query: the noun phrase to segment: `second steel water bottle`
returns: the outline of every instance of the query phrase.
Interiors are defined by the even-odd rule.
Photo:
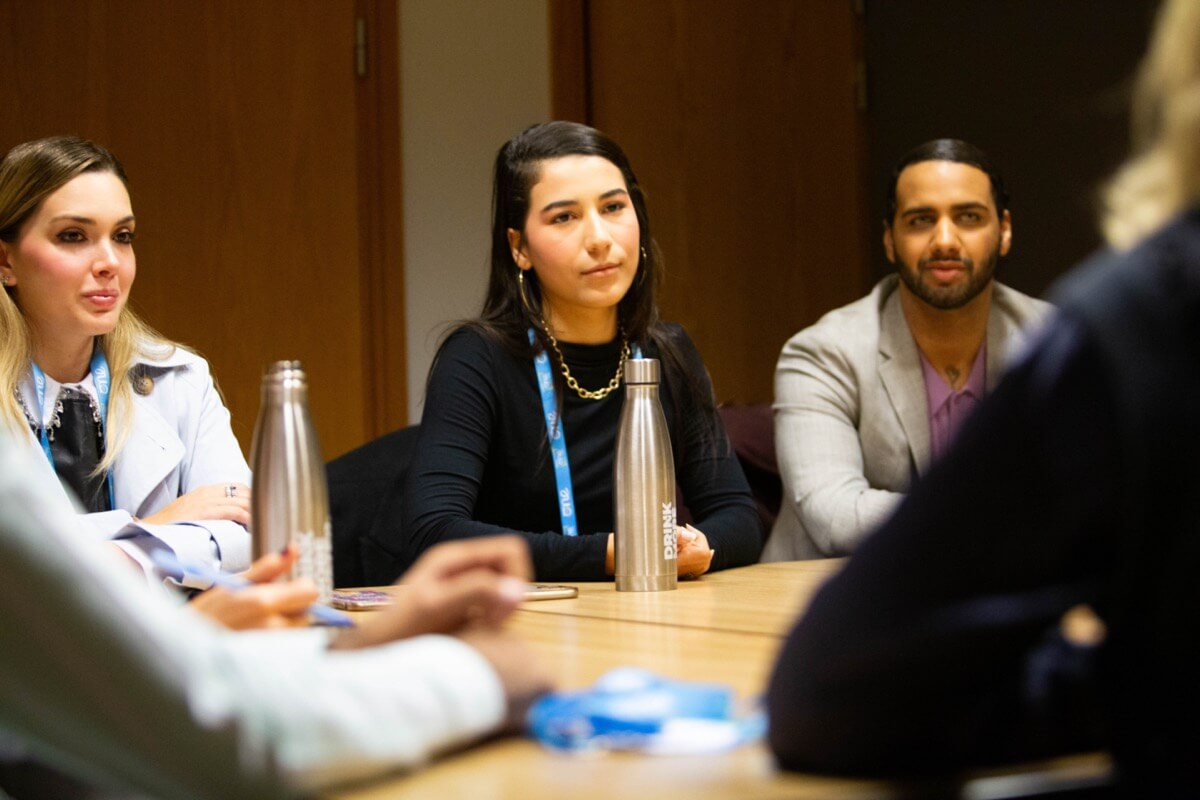
[[[254,433],[251,454],[253,485],[251,505],[251,525],[255,557],[280,550],[290,542],[297,548],[299,556],[292,572],[292,578],[308,578],[316,584],[322,603],[330,600],[333,580],[331,534],[327,486],[324,465],[307,401],[307,378],[298,361],[280,361],[272,365],[263,379],[261,405]]]
[[[652,591],[671,590],[677,587],[676,519],[674,466],[669,434],[659,398],[660,365],[658,359],[629,359],[624,368],[625,396],[619,422],[614,462],[614,559],[616,590],[621,591]]]

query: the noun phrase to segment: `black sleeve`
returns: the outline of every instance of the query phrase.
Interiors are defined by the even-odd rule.
[[[1076,323],[1058,320],[1029,358],[1016,367],[966,424],[957,443],[881,529],[867,539],[842,571],[821,590],[786,642],[769,685],[770,745],[784,768],[855,774],[895,774],[929,772],[1095,748],[1103,743],[1105,723],[1095,699],[1095,650],[1067,644],[1058,632],[1062,612],[1082,602],[1104,609],[1104,566],[1116,535],[1114,506],[1121,480],[1111,390],[1099,355]]]
[[[417,450],[404,488],[403,535],[409,563],[426,549],[441,541],[515,532],[510,529],[473,519],[491,448],[497,436],[499,395],[504,390],[502,352],[476,331],[462,330],[449,337],[441,348],[430,377]],[[558,531],[534,532],[517,531],[529,542],[538,580],[604,580],[607,539],[602,536],[563,537]]]
[[[679,392],[682,418],[674,423],[681,439],[675,448],[676,478],[694,520],[695,527],[704,533],[714,553],[711,571],[757,563],[761,552],[763,533],[751,490],[715,409],[702,410],[697,402],[697,394],[712,398],[713,392],[709,377],[700,355],[687,333],[680,327],[672,326],[682,366],[686,373],[671,389]]]

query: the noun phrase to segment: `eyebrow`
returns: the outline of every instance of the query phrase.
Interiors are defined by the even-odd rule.
[[[981,209],[986,211],[989,208],[986,203],[975,201],[955,204],[951,206],[951,210],[955,211],[974,210]],[[906,218],[913,215],[931,213],[937,210],[931,206],[921,206],[905,210],[900,213],[900,216]]]
[[[93,225],[97,224],[95,219],[87,217],[67,214],[63,214],[55,217],[50,220],[52,222],[63,220],[72,221],[84,224],[89,224]],[[131,214],[118,220],[115,224],[120,225],[135,221],[135,216]]]
[[[571,199],[555,201],[549,203],[539,210],[541,214],[557,208],[578,205],[579,201]],[[629,195],[626,189],[618,187],[610,190],[600,195],[599,199],[604,200],[617,195]]]

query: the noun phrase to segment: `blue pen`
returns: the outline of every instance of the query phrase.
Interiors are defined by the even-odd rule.
[[[221,572],[204,565],[180,560],[172,553],[163,549],[157,549],[150,554],[152,560],[157,567],[170,576],[178,580],[187,575],[230,589],[239,589],[254,585],[251,581],[239,576]],[[322,624],[335,627],[353,627],[355,624],[349,616],[338,611],[319,604],[313,604],[308,609],[308,613]]]

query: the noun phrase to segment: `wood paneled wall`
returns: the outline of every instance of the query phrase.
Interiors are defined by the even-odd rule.
[[[280,5],[260,0],[208,0],[203,3],[163,3],[156,0],[57,0],[51,3],[0,3],[0,45],[6,106],[0,117],[0,148],[45,135],[75,132],[113,149],[128,168],[138,229],[138,275],[131,304],[164,334],[196,348],[210,360],[233,415],[235,433],[247,449],[258,409],[260,375],[271,361],[288,357],[303,360],[311,383],[311,406],[326,457],[332,457],[404,422],[406,415],[398,160],[399,149],[395,3],[376,0],[306,0]],[[356,76],[356,19],[365,20],[367,75]]]
[[[1012,196],[1013,248],[997,269],[1001,280],[1027,293],[1040,294],[1060,275],[1101,244],[1097,223],[1098,189],[1130,152],[1128,111],[1132,76],[1145,49],[1158,0],[920,0],[916,2],[865,0],[871,229],[878,232],[885,210],[884,197],[894,162],[907,150],[933,137],[961,137],[985,149],[1003,176]],[[874,265],[881,274],[889,270],[879,236],[870,237]],[[959,42],[964,56],[947,69],[945,42]]]
[[[587,122],[611,134],[626,150],[645,189],[655,236],[666,255],[667,281],[661,305],[664,318],[685,324],[703,354],[721,402],[770,402],[775,361],[786,338],[827,311],[861,296],[868,287],[864,184],[865,132],[857,95],[862,22],[850,0],[730,2],[723,0],[556,0],[551,4],[555,116]]]

